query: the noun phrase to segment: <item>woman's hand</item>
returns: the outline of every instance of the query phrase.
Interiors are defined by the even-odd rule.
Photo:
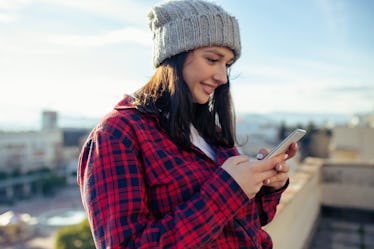
[[[267,179],[273,179],[275,182],[277,178],[275,178],[279,173],[276,169],[277,165],[283,164],[286,158],[286,154],[283,153],[272,158],[267,160],[257,161],[250,161],[248,157],[244,155],[236,156],[228,158],[222,166],[223,169],[230,174],[239,185],[249,198],[253,198],[258,192],[264,184]]]
[[[275,190],[282,188],[286,183],[289,177],[288,173],[289,171],[289,167],[286,163],[286,159],[284,161],[275,166],[274,170],[278,173],[273,176],[264,180],[264,186],[270,187],[274,189]],[[288,155],[287,160],[290,158],[295,157],[293,156],[297,153],[298,149],[297,143],[292,143],[286,153]],[[260,149],[259,154],[258,159],[261,159],[260,160],[265,157],[268,153],[269,152],[265,149]]]

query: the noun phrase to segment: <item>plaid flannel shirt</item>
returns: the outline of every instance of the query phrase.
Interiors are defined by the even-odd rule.
[[[271,238],[261,227],[271,221],[274,216],[282,193],[286,187],[273,193],[262,189],[253,199],[249,199],[231,176],[220,167],[228,157],[238,155],[237,149],[212,146],[217,154],[217,163],[193,145],[192,151],[183,151],[171,141],[154,116],[140,112],[131,105],[132,97],[126,96],[100,123],[90,134],[82,149],[80,156],[77,180],[81,190],[82,201],[87,213],[94,239],[97,248],[228,248],[233,249],[272,248]]]

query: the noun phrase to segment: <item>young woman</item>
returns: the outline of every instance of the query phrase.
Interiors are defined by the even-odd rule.
[[[220,7],[210,2],[184,0],[168,2],[155,6],[149,14],[150,27],[154,35],[154,63],[156,70],[149,82],[132,96],[127,95],[101,122],[90,134],[81,152],[78,173],[78,179],[84,204],[97,248],[272,248],[271,237],[260,228],[273,219],[277,205],[288,182],[288,167],[285,161],[296,153],[297,147],[294,143],[288,151],[271,159],[251,161],[247,156],[239,154],[235,146],[235,124],[234,113],[231,103],[228,70],[239,57],[241,50],[238,21]],[[263,156],[267,150],[261,150]]]

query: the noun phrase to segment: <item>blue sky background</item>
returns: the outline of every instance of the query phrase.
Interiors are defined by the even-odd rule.
[[[109,111],[124,93],[131,93],[144,84],[153,73],[151,35],[148,29],[146,15],[151,6],[159,1],[111,0],[0,0],[0,128],[16,125],[33,126],[38,125],[41,110],[46,109],[56,110],[63,115],[93,117],[100,117]],[[240,113],[247,112],[262,113],[281,112],[354,114],[374,111],[374,1],[368,0],[292,0],[244,1],[220,0],[216,2],[238,18],[242,36],[242,56],[232,69],[232,89],[236,111]]]

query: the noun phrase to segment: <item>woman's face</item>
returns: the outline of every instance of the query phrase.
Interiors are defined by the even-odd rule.
[[[214,46],[210,47],[206,47],[198,48],[188,53],[184,64],[182,73],[185,81],[189,88],[195,103],[204,104],[208,102],[210,95],[212,95],[217,87],[223,84],[226,84],[228,80],[227,75],[228,66],[231,66],[234,61],[234,55],[232,51],[225,47]]]

